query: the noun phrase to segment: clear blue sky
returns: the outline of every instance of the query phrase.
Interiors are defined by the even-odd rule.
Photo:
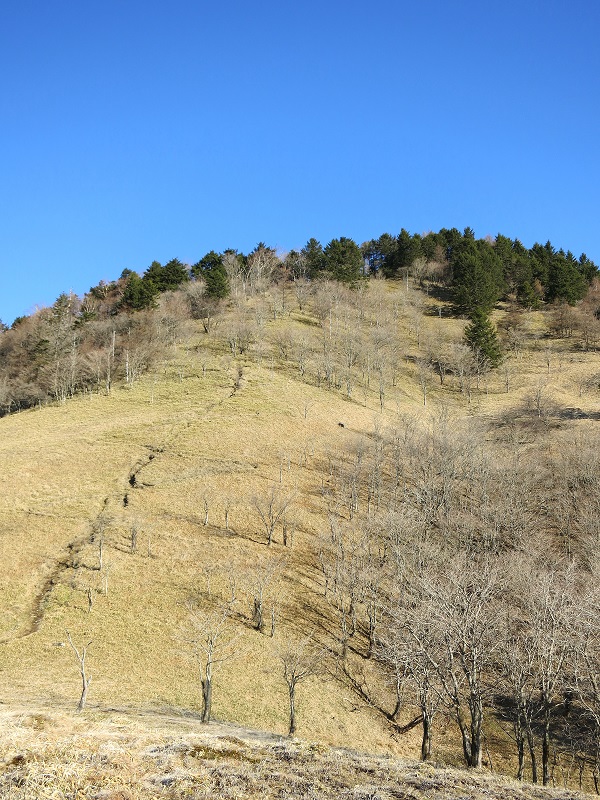
[[[471,226],[478,237],[500,232],[530,245],[545,240],[600,262],[600,3],[596,0],[466,0],[276,1],[126,0],[21,0],[2,3],[0,22],[0,318],[7,322],[71,289],[79,294],[129,268],[142,272],[154,259],[194,262],[210,249],[237,248],[247,253],[260,239],[281,249],[300,248],[313,235],[324,243],[344,235],[360,242],[404,227],[413,232]]]

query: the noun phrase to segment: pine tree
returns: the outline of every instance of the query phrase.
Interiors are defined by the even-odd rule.
[[[133,272],[128,276],[126,285],[124,289],[120,304],[132,310],[141,310],[153,307],[155,303],[155,299],[158,292],[153,283],[140,277],[137,273]]]
[[[162,269],[161,291],[176,290],[180,285],[189,281],[189,274],[187,269],[178,258],[173,258]]]
[[[309,240],[301,251],[302,255],[305,257],[309,278],[316,278],[325,268],[325,260],[321,243],[313,237]]]
[[[480,308],[472,312],[471,317],[471,322],[466,328],[464,334],[464,338],[467,344],[473,351],[482,355],[488,362],[492,368],[499,366],[502,360],[502,352],[495,327],[484,310]]]
[[[230,291],[229,281],[225,267],[222,263],[217,263],[209,269],[204,272],[205,286],[205,293],[207,297],[219,299],[227,297]]]
[[[356,283],[360,278],[363,273],[364,259],[361,251],[357,244],[351,239],[347,237],[341,237],[338,239],[334,239],[324,248],[325,268],[331,278],[338,281],[351,284]]]
[[[490,245],[485,242],[475,242],[466,238],[461,245],[455,249],[452,260],[453,278],[453,291],[455,304],[458,310],[470,316],[476,311],[481,309],[486,313],[490,312],[502,293],[502,264]]]

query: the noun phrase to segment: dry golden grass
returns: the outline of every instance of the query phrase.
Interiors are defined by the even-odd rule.
[[[32,798],[86,798],[98,800],[149,800],[156,798],[282,798],[289,800],[355,798],[378,800],[456,800],[467,797],[477,800],[493,797],[499,800],[568,800],[586,795],[563,789],[545,789],[504,779],[479,770],[468,772],[437,765],[374,756],[349,749],[329,749],[318,743],[286,739],[270,734],[263,734],[230,724],[201,725],[193,716],[156,712],[143,715],[117,711],[87,713],[76,718],[55,709],[32,710],[23,707],[1,715],[5,734],[0,745],[0,795],[7,800],[28,800]]]
[[[469,404],[449,378],[443,386],[432,375],[424,406],[416,360],[441,340],[459,341],[465,322],[432,314],[422,317],[419,349],[413,319],[402,288],[375,283],[365,297],[364,332],[373,327],[376,314],[387,312],[401,352],[395,387],[388,386],[382,411],[376,385],[356,386],[352,394],[315,386],[314,370],[302,378],[292,357],[281,357],[281,333],[295,342],[304,337],[313,349],[329,332],[300,311],[264,324],[252,354],[233,358],[216,338],[195,335],[161,367],[129,387],[115,388],[110,396],[91,395],[0,420],[0,660],[3,702],[64,706],[78,701],[79,679],[74,653],[65,645],[67,629],[77,644],[89,643],[88,666],[93,678],[88,699],[93,713],[83,718],[91,736],[102,709],[200,708],[198,674],[188,644],[188,599],[195,596],[208,606],[230,594],[229,574],[236,574],[235,626],[239,637],[239,657],[222,664],[215,675],[214,717],[283,735],[287,724],[287,701],[277,652],[287,640],[313,632],[325,648],[336,651],[335,637],[321,626],[328,613],[312,543],[327,526],[327,503],[322,493],[328,453],[350,452],[377,430],[393,427],[407,414],[425,422],[443,406],[454,419],[477,414],[490,419],[501,418],[540,386],[562,408],[578,408],[591,416],[597,407],[597,390],[579,394],[583,376],[598,371],[598,355],[570,350],[568,343],[557,343],[548,359],[540,314],[524,315],[528,338],[510,366],[509,392],[502,369],[486,377]],[[331,745],[412,756],[418,752],[418,731],[396,739],[384,717],[359,698],[340,679],[333,659],[325,659],[322,673],[299,687],[299,735]],[[257,632],[250,625],[253,575],[271,561],[279,562],[277,627],[274,638]],[[287,514],[296,531],[292,548],[282,546],[280,524],[270,549],[253,502],[273,489],[293,501]],[[16,771],[47,762],[67,771],[69,745],[56,741]],[[122,797],[152,797],[120,776],[128,748],[115,743],[115,768]],[[383,698],[387,691],[375,666],[367,665],[369,681]],[[104,526],[103,570],[99,569],[98,535],[92,542],[92,530]],[[98,756],[88,758],[80,745],[85,774],[98,768]],[[139,782],[149,767],[140,754],[132,781]],[[179,770],[191,757],[175,747],[172,753]],[[118,729],[117,716],[101,733],[105,739]],[[567,423],[580,431],[593,423],[581,418]],[[137,549],[131,552],[131,528],[137,529]],[[458,754],[454,739],[444,752]],[[355,318],[338,323],[351,331]]]

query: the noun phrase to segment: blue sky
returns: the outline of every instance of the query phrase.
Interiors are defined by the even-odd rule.
[[[115,279],[125,267],[142,272],[155,259],[194,262],[211,249],[237,248],[247,253],[260,239],[283,250],[299,248],[313,235],[324,243],[341,235],[360,242],[404,227],[413,232],[471,226],[479,236],[501,232],[530,246],[537,240],[587,255],[600,265],[600,4],[596,0],[495,2],[466,0],[276,1],[99,0],[20,0],[0,7],[0,318],[6,322],[41,305],[50,305],[63,290],[82,294],[101,280]]]

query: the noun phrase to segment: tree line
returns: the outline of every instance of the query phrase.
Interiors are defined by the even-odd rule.
[[[191,266],[175,258],[162,265],[155,260],[142,275],[126,268],[118,280],[96,284],[81,298],[71,293],[60,295],[53,306],[15,320],[10,329],[0,324],[0,414],[51,400],[63,400],[79,392],[104,389],[108,392],[115,379],[132,382],[162,354],[185,319],[198,319],[208,333],[220,304],[230,298],[235,302],[261,294],[273,287],[293,290],[299,306],[319,296],[319,285],[336,283],[356,289],[375,277],[409,282],[430,292],[449,291],[456,311],[471,320],[464,340],[491,368],[500,365],[502,353],[489,312],[500,299],[509,299],[515,307],[536,308],[545,303],[573,305],[596,296],[589,288],[593,287],[598,268],[583,254],[577,259],[570,253],[555,249],[549,242],[527,249],[518,241],[499,235],[494,239],[476,239],[471,230],[443,229],[439,233],[410,234],[404,229],[396,236],[385,234],[360,246],[349,237],[336,238],[323,247],[314,237],[301,250],[281,254],[261,241],[248,255],[230,249],[220,253],[211,250]],[[600,302],[591,310],[597,317]]]

